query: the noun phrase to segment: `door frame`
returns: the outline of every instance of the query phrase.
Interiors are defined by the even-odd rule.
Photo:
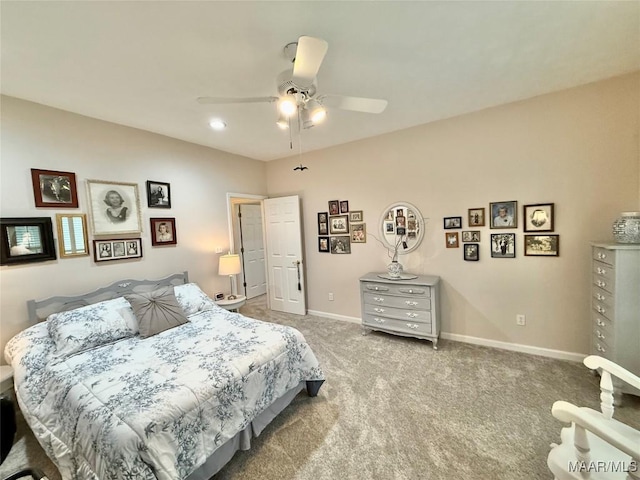
[[[269,198],[268,196],[242,193],[229,192],[226,194],[227,200],[228,232],[229,236],[229,251],[232,253],[236,253],[236,239],[235,235],[236,229],[234,205],[245,203],[250,203],[252,204],[259,203],[263,213],[262,224],[263,238],[266,238],[265,235],[264,209],[263,200]],[[235,288],[239,293],[237,276],[234,276]],[[267,286],[267,292],[269,291],[269,280],[266,270],[265,274]],[[270,308],[269,299],[269,295],[267,294],[267,308]],[[265,242],[265,255],[267,252],[267,246]]]

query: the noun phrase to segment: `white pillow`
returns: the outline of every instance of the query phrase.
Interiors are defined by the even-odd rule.
[[[193,283],[186,284],[180,285],[174,287],[174,293],[179,305],[187,316],[191,315],[200,311],[213,309],[217,307],[214,301],[203,292],[197,284]]]
[[[118,298],[101,302],[72,310],[53,314],[48,317],[46,321],[49,334],[56,345],[56,355],[64,357],[135,335],[138,329],[136,319],[130,304],[122,296]]]

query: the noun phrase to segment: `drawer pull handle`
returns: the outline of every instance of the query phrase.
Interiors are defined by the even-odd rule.
[[[598,300],[602,301],[606,298],[603,295],[599,294],[597,294],[596,297]]]
[[[602,326],[602,327],[606,326],[606,324],[598,318],[597,320],[597,324],[598,326]]]
[[[605,309],[599,305],[598,305],[596,309],[597,309],[598,312],[603,314],[606,313],[606,309]]]
[[[386,310],[383,308],[381,308],[375,307],[374,310],[375,311],[378,313],[382,313]]]
[[[384,297],[374,297],[374,300],[377,302],[384,302]]]
[[[606,269],[598,267],[597,269],[597,273],[602,275],[606,275],[607,271]]]
[[[607,258],[606,257],[606,254],[602,253],[599,252],[598,254],[598,258],[603,259]]]
[[[604,287],[606,286],[606,282],[599,280],[595,283],[600,287]]]
[[[412,301],[407,301],[409,300],[405,301],[406,305],[411,306],[417,306],[418,304],[418,302]]]
[[[412,312],[407,312],[406,315],[411,318],[415,318],[419,316],[419,314]]]
[[[420,327],[418,326],[420,325],[416,324],[407,323],[407,327],[411,328],[412,329],[416,329]]]
[[[602,340],[606,339],[604,338],[606,337],[599,332],[601,331],[597,331],[596,334],[597,338],[601,339]]]
[[[596,347],[599,352],[605,353],[606,351],[606,349],[602,347],[598,344],[597,343]]]
[[[385,322],[385,319],[377,318],[379,317],[374,317],[374,321],[381,324]]]

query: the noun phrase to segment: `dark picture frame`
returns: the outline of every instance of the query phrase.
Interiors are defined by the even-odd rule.
[[[345,214],[349,212],[349,202],[345,200],[344,201],[340,201],[340,212],[341,214]]]
[[[328,202],[328,205],[329,215],[339,215],[340,213],[340,205],[339,200],[332,200]]]
[[[342,234],[349,234],[349,224],[348,215],[339,215],[335,216],[329,216],[329,232],[331,235]]]
[[[475,231],[462,231],[462,235],[461,238],[462,242],[480,242],[481,236],[481,231],[477,231],[473,230]]]
[[[500,202],[494,202],[490,203],[489,213],[490,215],[490,229],[508,229],[517,228],[518,223],[517,220],[517,201],[504,201]]]
[[[555,257],[559,257],[559,235],[555,234],[550,235],[524,235],[524,256],[530,256]]]
[[[330,237],[330,248],[332,254],[350,254],[351,252],[350,235],[344,236],[334,236]]]
[[[329,234],[328,227],[329,223],[328,222],[329,217],[328,212],[320,212],[317,214],[318,222],[318,235],[327,235]]]
[[[464,253],[464,257],[463,257],[465,261],[479,261],[479,244],[475,243],[468,243],[463,246]]]
[[[326,236],[322,236],[318,237],[318,251],[324,253],[329,253],[330,251],[330,237]]]
[[[462,228],[462,217],[444,217],[443,221],[443,225],[444,229],[457,229]]]
[[[125,238],[123,239],[115,239],[93,240],[94,260],[97,263],[108,261],[142,258],[142,238]]]
[[[6,265],[41,262],[57,259],[56,255],[52,219],[48,217],[24,217],[22,218],[0,218],[0,225],[1,238],[0,245],[0,265]]]
[[[177,235],[175,218],[150,218],[150,227],[152,246],[175,245],[177,244]]]
[[[149,208],[171,208],[171,198],[170,183],[148,180],[146,182],[147,203]]]
[[[514,233],[503,233],[499,234],[491,234],[491,258],[515,258],[516,254],[516,239]]]
[[[524,232],[554,232],[554,203],[545,203],[543,204],[529,204],[523,206],[523,212]]]
[[[474,208],[468,209],[468,226],[471,227],[481,226],[485,226],[485,210],[484,206],[479,208]]]
[[[58,171],[35,169],[31,169],[32,182],[36,207],[63,208],[78,208],[78,201],[76,179],[75,173]]]
[[[94,235],[102,235],[141,234],[142,228],[140,202],[138,192],[138,185],[134,183],[118,182],[95,180],[87,180],[88,195],[91,212],[91,228]],[[112,203],[119,198],[120,202]]]
[[[448,248],[459,248],[459,237],[458,232],[446,232],[445,234],[446,246]]]

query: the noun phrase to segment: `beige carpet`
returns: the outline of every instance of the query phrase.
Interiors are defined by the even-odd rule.
[[[302,393],[254,442],[251,451],[238,453],[214,479],[304,480],[309,479],[490,479],[552,479],[545,465],[550,443],[558,441],[562,424],[550,416],[551,404],[559,399],[598,409],[599,397],[598,380],[581,364],[441,340],[436,352],[429,342],[377,333],[362,336],[359,325],[317,317],[281,314],[267,310],[262,298],[248,303],[242,310],[245,315],[296,327],[304,334],[320,361],[327,379],[318,396],[312,399]],[[61,479],[25,425],[21,423],[19,437],[8,459],[0,468],[0,479],[21,465],[30,464],[43,468],[52,480]],[[625,396],[625,406],[616,410],[616,417],[640,429],[640,398]]]

